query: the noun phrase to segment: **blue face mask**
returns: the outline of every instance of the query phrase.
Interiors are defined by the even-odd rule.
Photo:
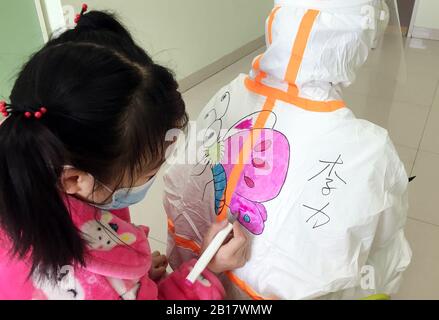
[[[143,200],[155,181],[155,177],[153,177],[145,184],[141,186],[132,188],[125,188],[119,189],[113,192],[110,188],[102,184],[104,188],[113,193],[112,197],[112,201],[110,203],[101,205],[94,204],[92,205],[100,209],[109,211],[123,209],[136,204]]]

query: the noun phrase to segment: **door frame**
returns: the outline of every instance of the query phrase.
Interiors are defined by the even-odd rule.
[[[44,43],[47,43],[54,32],[62,29],[66,28],[66,22],[64,16],[61,0],[34,0],[35,6],[41,29],[43,35]]]
[[[420,0],[415,0],[415,4],[414,6],[412,15],[409,28],[407,35],[408,38],[412,38],[413,36],[413,32],[415,25],[417,15],[419,6]]]

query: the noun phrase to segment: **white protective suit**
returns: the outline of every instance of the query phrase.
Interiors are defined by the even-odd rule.
[[[359,67],[363,65],[386,19],[387,10],[381,1],[357,0],[278,0],[268,19],[266,29],[267,51],[255,59],[250,75],[241,75],[220,91],[201,112],[195,126],[189,129],[189,138],[179,140],[173,164],[166,173],[164,205],[169,218],[168,257],[173,268],[199,254],[203,236],[213,221],[225,219],[228,208],[248,232],[251,239],[251,258],[243,268],[227,273],[223,280],[231,299],[327,299],[360,298],[377,293],[393,294],[398,290],[402,273],[410,263],[411,251],[404,235],[408,206],[407,192],[408,176],[386,130],[364,120],[357,119],[341,100],[341,88],[352,83]]]

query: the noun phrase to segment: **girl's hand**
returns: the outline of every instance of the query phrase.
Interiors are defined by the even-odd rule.
[[[156,251],[152,253],[152,265],[149,274],[150,279],[151,279],[156,282],[162,279],[166,274],[166,269],[168,265],[167,257],[165,255],[161,255],[160,252]]]
[[[248,239],[246,235],[243,231],[239,222],[235,222],[233,228],[233,232],[229,238],[218,251],[208,266],[209,270],[215,273],[221,273],[225,271],[234,270],[243,267],[249,258]],[[224,221],[220,223],[216,223],[210,228],[205,237],[204,240],[202,252],[204,252],[207,247],[217,234],[220,231],[226,227],[228,222]]]

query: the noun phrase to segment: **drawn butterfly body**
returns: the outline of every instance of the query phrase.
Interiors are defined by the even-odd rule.
[[[224,194],[227,186],[227,176],[224,168],[222,164],[218,164],[212,167],[212,172],[214,180],[215,198],[215,213],[218,215],[222,210],[224,206],[225,202],[223,199]]]
[[[265,111],[256,112],[240,119],[224,133],[222,132],[223,120],[227,113],[231,98],[229,93],[225,93],[217,106],[206,114],[205,121],[209,116],[214,116],[206,133],[204,147],[204,158],[202,162],[205,167],[202,173],[210,166],[213,178],[208,184],[213,183],[214,189],[214,202],[215,213],[219,215],[227,203],[231,212],[243,226],[253,234],[258,235],[263,233],[267,219],[267,209],[263,203],[273,200],[279,195],[287,176],[290,154],[290,146],[288,140],[281,132],[274,130],[277,118],[273,112]],[[226,191],[235,165],[243,161],[244,165],[231,199],[226,199]],[[258,116],[264,112],[268,112],[267,128],[253,128]],[[253,147],[246,160],[239,158],[247,140]],[[218,118],[217,114],[221,107],[221,103],[225,106],[223,115]]]

